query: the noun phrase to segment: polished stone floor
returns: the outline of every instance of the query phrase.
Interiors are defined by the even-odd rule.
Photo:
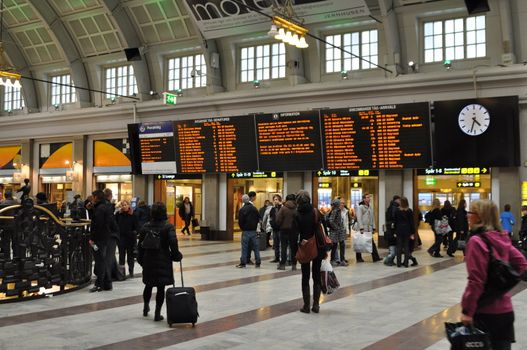
[[[335,268],[341,287],[335,294],[323,297],[320,314],[303,314],[297,311],[301,306],[300,271],[276,271],[276,264],[270,263],[273,253],[269,248],[262,253],[262,265],[260,269],[249,266],[245,269],[234,268],[239,258],[239,242],[219,242],[201,241],[196,237],[178,236],[184,257],[185,285],[196,287],[200,317],[195,329],[188,325],[169,326],[164,322],[154,322],[152,314],[146,318],[142,317],[142,283],[140,277],[114,283],[114,290],[110,292],[88,293],[88,288],[64,295],[20,303],[0,304],[0,349],[89,349],[96,348],[119,349],[269,349],[449,349],[449,344],[445,339],[443,325],[444,321],[456,321],[460,315],[459,302],[467,278],[461,252],[456,253],[456,258],[431,258],[424,248],[415,252],[420,266],[407,268],[388,267],[378,263],[372,263],[370,256],[365,256],[366,263],[356,264],[351,249],[347,251],[351,266]],[[517,342],[512,349],[527,349],[527,333],[522,331],[527,325],[527,297],[526,284],[521,284],[513,299],[516,315]],[[178,284],[179,267],[174,264]]]

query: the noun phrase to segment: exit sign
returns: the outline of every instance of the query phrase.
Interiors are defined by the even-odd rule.
[[[169,105],[176,105],[177,101],[177,95],[172,93],[164,92],[163,95],[164,104]]]

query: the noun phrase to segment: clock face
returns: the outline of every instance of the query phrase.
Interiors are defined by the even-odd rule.
[[[487,109],[483,106],[479,104],[469,104],[463,108],[459,114],[458,119],[459,126],[462,131],[468,135],[473,136],[477,136],[483,134],[488,128],[490,124],[490,115]]]

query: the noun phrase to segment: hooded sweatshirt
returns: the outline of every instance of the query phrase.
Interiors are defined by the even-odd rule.
[[[276,219],[277,224],[280,226],[280,231],[285,233],[297,231],[297,226],[295,222],[296,202],[289,200],[284,203],[284,204],[277,214]]]
[[[476,234],[471,236],[467,243],[465,260],[468,273],[468,283],[465,289],[462,299],[462,306],[463,314],[473,317],[475,313],[490,314],[503,314],[513,311],[511,300],[511,293],[507,293],[493,302],[487,305],[478,308],[477,304],[480,297],[483,292],[487,277],[489,258],[489,251],[485,242]],[[510,240],[506,233],[495,231],[489,231],[484,233],[492,246],[493,254],[495,258],[509,262],[521,275],[527,268],[527,261],[523,255],[512,245]]]

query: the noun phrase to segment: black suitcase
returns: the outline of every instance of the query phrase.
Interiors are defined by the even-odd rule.
[[[180,260],[181,283],[183,287],[172,287],[167,289],[166,293],[167,323],[171,326],[175,323],[192,323],[193,328],[196,323],[199,316],[197,303],[195,289],[190,287],[184,287],[182,262]]]

